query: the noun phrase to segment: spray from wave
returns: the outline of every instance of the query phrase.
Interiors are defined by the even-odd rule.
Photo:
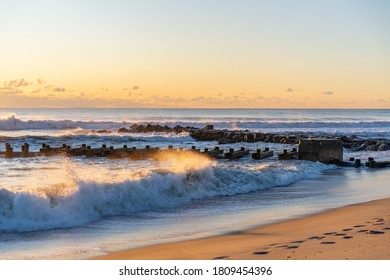
[[[308,162],[282,163],[272,162],[261,164],[255,167],[239,168],[219,165],[203,157],[190,156],[186,157],[173,157],[163,159],[162,168],[153,168],[131,173],[122,177],[98,177],[93,174],[100,173],[99,168],[93,168],[93,173],[86,170],[77,171],[72,162],[66,163],[67,180],[50,186],[35,186],[15,191],[11,189],[0,189],[0,231],[13,232],[22,232],[82,226],[109,216],[128,215],[145,211],[155,211],[166,208],[172,208],[189,203],[190,201],[210,198],[218,196],[229,196],[251,192],[279,186],[284,186],[306,178],[318,176],[328,167],[321,164]]]

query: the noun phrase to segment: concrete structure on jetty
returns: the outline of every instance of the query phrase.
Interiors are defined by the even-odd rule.
[[[299,145],[298,158],[301,160],[318,161],[324,163],[335,163],[343,161],[343,146],[341,140],[329,139],[304,139],[299,141]]]

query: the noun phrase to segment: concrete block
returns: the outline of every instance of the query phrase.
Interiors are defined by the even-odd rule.
[[[298,158],[301,160],[318,161],[324,163],[328,163],[338,161],[343,161],[343,146],[341,140],[329,139],[305,139],[299,141],[299,147]]]

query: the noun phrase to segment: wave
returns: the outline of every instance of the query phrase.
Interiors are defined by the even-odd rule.
[[[252,192],[280,186],[285,186],[303,179],[317,177],[328,167],[320,163],[304,162],[271,162],[245,168],[237,168],[218,165],[203,159],[190,158],[186,161],[180,160],[180,164],[165,170],[152,170],[121,181],[104,182],[95,180],[79,178],[75,175],[67,182],[50,186],[26,189],[17,191],[10,189],[0,189],[0,231],[7,232],[23,232],[74,227],[82,226],[109,216],[128,215],[145,211],[155,211],[166,208],[173,208],[191,202],[189,201],[206,199],[218,196],[230,196]]]
[[[35,129],[54,130],[63,129],[76,130],[75,133],[88,133],[95,133],[92,131],[85,131],[82,129],[116,129],[120,127],[128,127],[135,123],[151,123],[151,124],[192,126],[201,128],[206,124],[211,123],[217,128],[236,128],[240,129],[249,128],[259,129],[288,128],[294,128],[298,129],[303,128],[390,128],[390,121],[311,121],[297,120],[293,121],[287,120],[283,121],[271,119],[269,120],[248,118],[243,118],[239,121],[237,118],[231,119],[211,118],[207,120],[200,118],[196,119],[192,118],[187,118],[179,120],[170,119],[155,121],[157,120],[131,121],[87,121],[71,120],[67,119],[63,120],[24,120],[17,118],[14,114],[4,118],[0,118],[0,130],[24,130]]]
[[[10,115],[10,116],[0,119],[0,130],[22,130],[41,129],[45,130],[72,129],[104,129],[115,128],[121,125],[121,122],[103,121],[77,121],[65,119],[66,120],[23,120],[18,118],[14,115]]]

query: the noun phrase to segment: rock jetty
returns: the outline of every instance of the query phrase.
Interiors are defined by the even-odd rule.
[[[177,133],[177,134],[186,132],[194,139],[198,141],[216,141],[220,144],[227,144],[245,142],[251,143],[260,142],[291,144],[298,144],[299,140],[313,138],[334,139],[341,140],[343,147],[352,151],[385,151],[390,150],[390,139],[380,138],[373,138],[365,139],[354,136],[329,135],[302,133],[281,134],[273,133],[252,132],[248,130],[237,130],[215,129],[213,125],[209,124],[202,128],[198,128],[189,126],[184,127],[179,125],[175,126],[176,127],[163,126],[159,124],[134,124],[128,128],[123,127],[118,130],[119,133]]]

